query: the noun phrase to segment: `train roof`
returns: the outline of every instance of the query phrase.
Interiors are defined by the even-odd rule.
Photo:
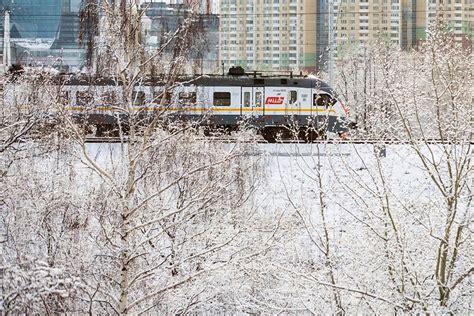
[[[300,74],[295,76],[292,71],[284,75],[264,75],[260,72],[255,71],[251,72],[247,72],[241,67],[230,67],[228,74],[216,75],[198,75],[193,77],[187,76],[181,76],[175,77],[172,81],[185,86],[197,85],[198,86],[235,86],[250,87],[261,86],[286,87],[317,88],[321,90],[334,93],[334,90],[325,82],[313,76],[308,76]],[[55,74],[52,78],[46,74],[38,73],[38,76],[58,84],[70,86],[76,85],[87,86],[117,86],[122,84],[118,78],[78,73],[63,73]],[[137,81],[136,85],[149,86],[164,86],[170,81],[169,76],[164,75],[152,76],[141,78]],[[9,81],[15,81],[16,77],[20,76],[26,71],[21,65],[11,66],[10,72],[14,75]]]
[[[284,87],[317,88],[324,91],[332,91],[331,87],[323,81],[314,77],[301,77],[279,76],[219,76],[203,75],[194,77],[183,77],[179,78],[174,82],[180,83],[186,86],[194,85],[199,86],[237,86],[248,87],[261,86]],[[120,80],[113,78],[109,78],[89,76],[63,76],[61,80],[64,85],[87,85],[110,86],[121,85]],[[167,80],[163,77],[148,77],[138,81],[136,85],[151,86],[161,86],[166,84]]]
[[[227,76],[218,78],[216,77],[202,77],[197,80],[196,85],[232,86],[245,86],[243,87],[257,86],[290,87],[313,88],[326,89],[330,89],[328,84],[318,79],[309,77],[303,78],[279,77],[231,77]]]

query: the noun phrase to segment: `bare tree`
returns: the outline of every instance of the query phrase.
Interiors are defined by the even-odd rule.
[[[468,245],[473,236],[469,226],[472,221],[472,156],[472,125],[473,107],[472,60],[470,52],[463,51],[456,42],[438,26],[430,30],[429,39],[417,52],[408,53],[399,52],[390,54],[374,55],[375,64],[379,65],[377,95],[371,95],[372,101],[384,105],[369,115],[375,116],[373,128],[391,139],[399,140],[408,145],[393,149],[400,155],[406,155],[410,161],[402,164],[414,164],[421,170],[420,179],[421,187],[415,188],[412,183],[393,183],[394,175],[389,171],[392,166],[376,155],[370,161],[366,154],[356,153],[362,168],[354,168],[354,162],[343,163],[343,168],[339,165],[334,169],[354,206],[349,207],[343,202],[338,202],[359,224],[360,228],[373,243],[373,254],[385,260],[376,260],[381,267],[385,267],[386,279],[381,277],[379,285],[386,284],[386,289],[379,288],[379,295],[398,303],[397,309],[408,311],[421,310],[466,311],[469,307],[469,279],[473,272],[472,255]],[[409,188],[406,196],[400,194],[397,185]],[[375,274],[363,282],[366,286],[375,279]],[[412,200],[409,195],[418,192],[418,200]],[[386,120],[377,119],[381,112]],[[351,275],[354,280],[361,279],[356,275]],[[370,252],[364,253],[366,258],[370,258]],[[388,109],[390,116],[385,115]]]
[[[97,245],[104,257],[99,269],[90,271],[94,279],[87,282],[87,292],[93,306],[107,301],[104,311],[124,314],[154,311],[185,312],[202,304],[201,296],[212,298],[213,292],[206,293],[205,288],[198,287],[187,294],[182,293],[182,300],[170,299],[184,286],[191,287],[198,277],[204,277],[231,264],[245,254],[244,249],[236,245],[245,222],[246,210],[240,208],[253,190],[253,179],[247,180],[245,174],[255,168],[253,158],[246,159],[245,148],[238,145],[214,145],[198,140],[192,124],[170,123],[166,121],[166,110],[171,104],[168,96],[179,83],[178,79],[193,41],[195,14],[191,14],[157,51],[145,51],[141,37],[141,12],[136,1],[101,2],[98,8],[100,13],[97,21],[101,28],[97,50],[97,58],[108,63],[100,64],[98,69],[116,79],[116,85],[122,93],[122,102],[113,107],[117,115],[118,135],[126,140],[121,155],[112,154],[106,165],[96,161],[85,141],[84,134],[72,117],[63,111],[67,129],[82,149],[80,154],[85,164],[98,178],[107,199],[103,204],[97,222],[101,232]],[[158,105],[152,117],[144,117],[135,107],[136,90],[150,73],[151,65],[164,75],[159,82],[162,94],[152,102]],[[169,65],[162,61],[167,45],[174,45]],[[197,6],[193,5],[192,11],[197,13]]]
[[[451,304],[451,293],[461,286],[474,271],[472,266],[465,266],[461,254],[463,245],[469,238],[470,233],[468,226],[472,219],[469,209],[472,205],[472,180],[470,176],[472,172],[472,142],[473,138],[472,119],[474,112],[473,104],[472,65],[471,52],[465,52],[453,39],[438,28],[432,28],[427,44],[421,49],[412,64],[410,74],[411,80],[407,81],[408,88],[398,90],[392,85],[385,85],[390,104],[395,108],[400,119],[404,138],[408,140],[436,189],[442,206],[441,218],[444,223],[436,228],[426,224],[433,230],[432,237],[438,240],[437,257],[434,269],[439,295],[439,304],[445,308]],[[440,143],[436,146],[429,146],[432,138]],[[385,73],[384,78],[391,77],[391,73]],[[400,92],[406,93],[403,97]]]
[[[48,123],[52,125],[53,120],[49,120],[51,107],[43,100],[49,95],[42,88],[50,82],[52,75],[42,69],[36,70],[28,70],[26,74],[22,68],[2,76],[1,93],[0,137],[1,136],[0,153],[5,154],[6,151],[15,149],[13,147],[20,142],[25,141],[25,137],[37,135],[41,133],[47,134]]]
[[[67,261],[73,259],[75,252],[71,253],[71,247],[77,240],[86,218],[81,212],[74,187],[68,184],[71,177],[70,171],[66,167],[69,161],[62,148],[52,151],[50,141],[29,141],[22,149],[22,155],[11,162],[10,167],[2,179],[0,223],[2,257],[0,262],[1,290],[1,309],[4,314],[62,312],[70,310],[82,286],[80,272],[68,268]],[[50,150],[43,152],[41,144],[48,146]],[[62,173],[69,173],[69,178]]]
[[[471,310],[473,261],[472,242],[472,105],[473,91],[471,54],[464,51],[447,35],[435,28],[431,32],[428,41],[416,52],[387,51],[386,45],[374,49],[371,55],[376,81],[366,97],[371,110],[366,112],[366,122],[371,122],[368,135],[382,135],[395,143],[386,143],[388,156],[382,158],[372,144],[350,144],[288,145],[290,153],[277,157],[283,187],[278,193],[286,196],[285,203],[280,200],[282,211],[275,235],[278,244],[258,260],[263,267],[247,267],[264,286],[255,288],[254,309],[265,311],[328,313],[446,312],[451,313],[465,313]]]
[[[260,156],[247,143],[223,144],[200,139],[195,125],[183,122],[171,123],[166,118],[167,97],[179,83],[178,79],[192,43],[194,24],[193,13],[163,45],[172,45],[172,60],[163,60],[165,46],[155,51],[146,51],[141,40],[141,13],[135,1],[89,1],[84,3],[82,15],[89,27],[100,24],[100,34],[92,33],[88,41],[102,73],[110,77],[114,83],[113,91],[119,91],[121,102],[112,105],[117,119],[116,133],[123,142],[115,145],[95,145],[86,143],[87,121],[78,123],[77,115],[64,98],[63,80],[56,80],[44,85],[44,92],[55,116],[61,123],[55,128],[61,136],[57,140],[60,146],[46,156],[31,155],[13,163],[7,174],[1,216],[2,256],[2,310],[6,313],[105,313],[132,314],[149,312],[182,313],[197,311],[218,311],[217,306],[229,304],[233,289],[223,290],[218,287],[229,278],[227,271],[237,273],[236,265],[256,255],[269,245],[260,246],[258,238],[243,238],[254,234],[260,225],[251,203],[251,195],[260,176]],[[162,88],[160,94],[146,105],[156,107],[153,116],[145,115],[136,105],[137,89],[157,68],[163,75],[157,85]],[[40,283],[37,288],[15,287],[15,284],[35,282],[41,277],[34,271],[42,271],[46,283]],[[17,278],[22,272],[33,274],[21,278]]]

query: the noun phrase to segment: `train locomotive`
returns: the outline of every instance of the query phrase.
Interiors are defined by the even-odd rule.
[[[236,130],[244,123],[257,129],[267,142],[274,142],[280,139],[300,139],[311,141],[324,137],[330,132],[345,138],[351,127],[347,109],[330,86],[317,78],[308,76],[280,75],[265,76],[256,72],[246,73],[239,67],[229,69],[228,75],[204,75],[177,81],[172,87],[165,87],[162,81],[153,78],[149,78],[134,85],[131,101],[133,111],[146,118],[152,118],[159,113],[172,120],[190,120],[204,126],[205,131],[223,130],[228,131]],[[96,127],[96,136],[104,136],[108,131],[117,130],[117,124],[127,124],[127,114],[119,108],[125,103],[121,84],[116,80],[73,75],[61,78],[60,88],[65,110],[72,113],[77,120]]]

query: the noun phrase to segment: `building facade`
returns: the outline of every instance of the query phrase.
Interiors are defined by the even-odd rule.
[[[402,5],[400,1],[380,0],[369,1],[367,0],[342,0],[335,3],[334,13],[335,15],[335,40],[338,52],[343,51],[346,47],[352,50],[356,46],[363,46],[367,43],[376,40],[383,39],[401,47],[402,37],[401,33],[402,27]]]
[[[241,66],[248,71],[302,71],[311,72],[316,70],[318,57],[317,46],[317,14],[318,2],[313,0],[220,0],[219,59],[224,70],[232,66]]]
[[[462,42],[465,47],[472,46],[474,23],[474,0],[375,0],[371,1],[365,0],[339,0],[334,2],[334,18],[336,22],[334,27],[335,45],[339,53],[347,49],[353,50],[356,46],[363,46],[369,42],[377,40],[385,40],[402,49],[409,49],[413,48],[426,39],[428,27],[441,19],[447,26],[446,31],[450,32],[458,42]]]
[[[79,31],[79,12],[81,0],[2,0],[2,8],[4,13],[7,9],[10,14],[10,31],[11,63],[33,66],[48,66],[62,69],[66,71],[77,69],[83,67],[84,50],[79,47],[78,39]],[[0,19],[2,37],[4,26],[4,19]],[[3,53],[3,38],[2,40],[2,55]]]
[[[401,3],[401,8],[400,47],[403,49],[409,49],[415,47],[422,41],[426,39],[426,0],[403,0]]]
[[[50,49],[51,53],[58,58],[59,63],[58,68],[61,68],[65,71],[77,70],[83,67],[85,58],[85,51],[79,44],[80,21],[79,16],[80,4],[81,0],[63,0],[60,21],[55,37]]]
[[[433,25],[438,19],[445,23],[448,30],[458,42],[462,43],[463,47],[472,49],[474,38],[474,0],[427,0],[426,9],[426,17],[427,25]]]
[[[167,35],[174,33],[191,14],[191,7],[186,3],[171,4],[150,0],[142,2],[141,8],[145,13],[142,19],[142,23],[147,46],[150,48],[160,47],[166,40]],[[219,19],[217,15],[212,13],[202,13],[202,9],[194,21],[194,32],[195,36],[193,46],[188,56],[193,66],[193,72],[206,73],[212,73],[218,70]],[[170,52],[174,49],[174,41],[167,47]]]
[[[2,0],[3,10],[10,12],[10,31],[11,63],[35,66],[51,66],[66,71],[76,71],[82,69],[85,63],[85,51],[79,44],[80,19],[79,15],[81,0]],[[152,49],[161,45],[166,34],[175,32],[191,12],[189,6],[184,2],[169,4],[162,1],[152,0],[142,1],[141,9],[145,11],[143,17],[143,26],[146,44],[148,48]],[[219,20],[216,14],[210,14],[200,14],[196,26],[200,28],[197,33],[196,43],[189,57],[195,61],[196,67],[193,71],[206,72],[212,72],[218,69],[218,30]],[[3,18],[1,22],[1,36],[3,36]]]
[[[9,10],[11,19],[11,38],[32,38],[51,39],[55,37],[61,14],[62,0],[0,0],[2,12],[5,10]],[[3,19],[0,19],[0,25],[3,32]]]

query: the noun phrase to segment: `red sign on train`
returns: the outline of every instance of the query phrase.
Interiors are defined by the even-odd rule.
[[[278,96],[274,97],[267,97],[265,103],[266,104],[272,105],[276,105],[283,104],[284,100],[284,97],[282,96]]]

